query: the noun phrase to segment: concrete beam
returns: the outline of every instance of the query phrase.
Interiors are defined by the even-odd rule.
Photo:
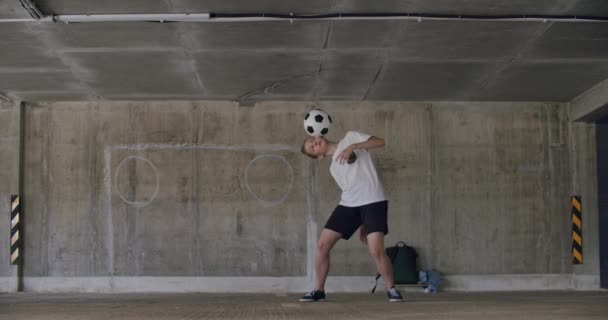
[[[608,113],[608,78],[594,87],[574,99],[570,103],[570,118],[573,121],[592,122],[600,118]]]

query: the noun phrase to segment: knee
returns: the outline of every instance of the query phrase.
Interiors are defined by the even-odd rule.
[[[374,248],[370,249],[370,251],[371,256],[377,261],[381,261],[384,258],[385,254],[383,249],[381,248]]]
[[[323,241],[318,241],[317,244],[316,249],[318,254],[320,254],[325,255],[329,253],[330,249],[330,248],[329,244]]]

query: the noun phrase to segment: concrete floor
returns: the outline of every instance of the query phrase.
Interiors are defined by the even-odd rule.
[[[383,294],[355,294],[335,293],[328,295],[329,301],[316,303],[301,303],[297,301],[299,295],[263,294],[256,295],[232,294],[40,294],[29,293],[0,295],[0,319],[101,319],[105,320],[116,319],[329,319],[335,320],[344,319],[513,319],[608,319],[608,292],[586,292],[458,293],[450,292],[433,295],[426,295],[422,293],[407,293],[405,303],[388,303]]]

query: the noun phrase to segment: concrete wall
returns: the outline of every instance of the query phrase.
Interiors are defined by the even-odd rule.
[[[339,190],[328,173],[328,160],[314,161],[298,153],[305,135],[300,122],[305,111],[315,106],[328,110],[335,122],[328,138],[338,141],[347,130],[358,130],[385,138],[385,149],[372,151],[389,200],[390,233],[386,245],[403,240],[419,249],[421,267],[432,267],[454,277],[481,275],[571,274],[569,198],[574,185],[582,185],[593,172],[587,169],[592,160],[576,161],[579,174],[573,181],[571,144],[575,143],[588,153],[585,130],[570,130],[566,105],[533,103],[455,103],[267,102],[245,107],[232,102],[109,102],[105,103],[60,103],[28,105],[26,150],[27,242],[26,276],[43,279],[72,279],[124,277],[140,288],[156,289],[146,277],[225,277],[244,277],[265,289],[256,279],[278,277],[302,282],[273,284],[272,290],[299,290],[310,285],[315,238],[339,199]],[[366,250],[356,239],[340,242],[333,253],[331,276],[370,278],[376,271]],[[29,285],[30,290],[46,290],[54,284],[37,282]],[[69,288],[87,291],[86,283]],[[597,269],[590,268],[584,273],[597,274]],[[592,185],[584,192],[593,193]]]
[[[419,249],[421,266],[436,268],[448,274],[470,275],[537,273],[570,273],[569,250],[569,164],[567,118],[563,106],[538,104],[502,104],[436,103],[430,104],[381,105],[370,108],[354,109],[334,106],[331,111],[336,119],[340,119],[345,127],[359,128],[386,138],[387,144],[384,151],[374,152],[391,204],[390,216],[392,231],[387,241],[388,245],[402,239]],[[338,247],[341,257],[335,264],[346,274],[361,274],[373,268],[355,241]],[[338,194],[330,179],[325,179],[320,192],[322,199],[321,222],[330,211]]]
[[[269,109],[259,112],[252,108],[241,109],[230,103],[206,104],[174,103],[118,104],[61,104],[34,106],[29,109],[28,120],[31,125],[28,131],[26,193],[31,195],[29,232],[28,253],[36,261],[27,265],[26,272],[33,276],[295,276],[306,274],[306,216],[306,186],[303,168],[308,164],[295,149],[275,145],[296,140],[297,132],[290,130],[298,114]]]

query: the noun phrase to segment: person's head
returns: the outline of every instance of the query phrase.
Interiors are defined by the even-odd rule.
[[[305,154],[314,159],[320,159],[324,157],[327,152],[329,147],[328,142],[325,138],[321,136],[322,137],[312,137],[305,139],[300,151]]]

